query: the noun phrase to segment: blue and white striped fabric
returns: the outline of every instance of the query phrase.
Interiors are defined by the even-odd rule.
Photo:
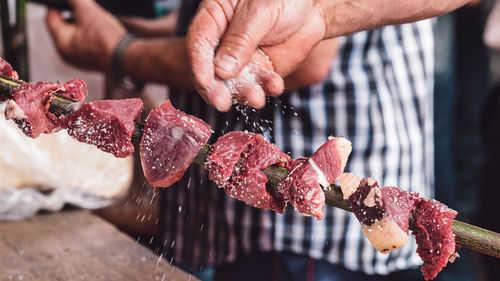
[[[353,142],[353,150],[346,170],[361,176],[374,177],[383,186],[398,186],[425,196],[432,196],[433,174],[432,108],[433,68],[433,42],[431,20],[416,23],[385,27],[340,38],[339,56],[332,62],[330,74],[324,82],[289,93],[270,101],[266,108],[258,111],[247,109],[246,115],[237,110],[226,113],[219,113],[209,107],[194,93],[172,92],[172,99],[175,106],[208,122],[218,135],[229,131],[246,129],[263,133],[286,152],[290,152],[293,157],[309,156],[330,136],[344,136]],[[197,269],[233,261],[240,255],[265,251],[289,251],[342,265],[351,270],[374,274],[385,274],[421,264],[414,241],[400,249],[385,255],[377,253],[362,234],[360,225],[353,215],[341,210],[327,206],[325,218],[321,221],[296,213],[290,205],[284,215],[253,208],[228,197],[212,183],[208,182],[207,175],[199,166],[190,167],[182,182],[165,190],[163,196],[162,224],[165,254],[178,264]],[[183,1],[183,5],[196,5],[195,1]]]

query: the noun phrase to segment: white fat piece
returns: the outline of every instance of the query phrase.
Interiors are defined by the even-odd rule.
[[[343,199],[347,199],[354,193],[355,193],[361,181],[361,178],[351,173],[343,173],[339,176],[338,180],[343,194]]]
[[[328,139],[329,140],[335,139],[335,145],[338,153],[341,160],[341,172],[344,171],[348,158],[350,155],[352,151],[352,144],[350,141],[343,137],[339,137],[335,138],[330,136]]]
[[[377,199],[381,197],[381,193],[380,188],[376,187],[372,187],[374,188],[371,188],[368,194],[363,202],[364,205],[368,207],[374,207],[376,203]]]
[[[317,179],[318,179],[318,183],[324,187],[322,188],[327,188],[329,185],[329,183],[326,178],[324,174],[321,170],[316,164],[312,158],[309,158],[308,160],[312,167],[314,169],[318,176]]]
[[[24,119],[27,117],[26,116],[23,110],[19,107],[15,101],[11,100],[9,100],[6,105],[4,112],[5,117],[7,120],[14,119]]]
[[[393,219],[390,215],[385,215],[382,219],[376,222],[369,226],[362,224],[362,231],[368,239],[374,248],[383,254],[386,254],[393,250],[397,249],[405,245],[409,240],[409,235],[402,230]]]

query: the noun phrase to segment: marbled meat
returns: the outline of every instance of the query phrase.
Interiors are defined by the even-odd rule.
[[[8,101],[5,111],[5,117],[8,119],[13,119],[27,136],[34,138],[38,137],[42,133],[47,134],[61,129],[62,122],[64,118],[57,116],[49,111],[50,103],[58,96],[81,102],[85,100],[87,88],[85,84],[82,80],[76,79],[63,84],[50,82],[23,83],[14,91],[12,99]]]
[[[449,260],[453,260],[456,255],[456,251],[455,236],[452,229],[452,224],[457,212],[449,208],[445,205],[435,200],[421,198],[415,199],[415,207],[413,211],[412,234],[415,236],[418,247],[417,252],[423,261],[421,269],[425,279],[428,280],[434,279],[437,275],[446,265]]]
[[[290,201],[299,212],[305,215],[313,216],[320,220],[324,217],[324,212],[325,198],[323,188],[329,187],[342,173],[347,161],[347,159],[351,151],[351,143],[345,138],[340,137],[338,138],[329,138],[329,141],[324,144],[309,158],[300,158],[289,163],[288,169],[290,172],[280,185],[280,190],[284,195],[286,200]]]
[[[131,141],[131,138],[135,128],[135,121],[139,120],[143,105],[142,101],[136,97],[132,99],[116,100],[105,100],[92,102],[84,104],[75,112],[65,117],[65,121],[63,127],[68,130],[68,134],[77,140],[81,142],[94,145],[101,150],[112,154],[116,157],[123,158],[128,156],[134,151],[134,147]]]
[[[416,195],[395,187],[379,187],[377,182],[371,179],[362,179],[358,188],[349,198],[349,203],[354,214],[361,224],[363,233],[377,250],[384,254],[401,247],[405,245],[409,240],[408,229],[409,231],[409,218],[414,205],[414,199]]]
[[[168,100],[152,111],[147,118],[140,147],[141,160],[144,173],[149,183],[155,187],[167,187],[180,180],[195,158],[198,152],[207,142],[211,134],[211,127],[201,120],[195,117],[184,113],[174,108],[169,100]]]
[[[246,203],[251,206],[264,209],[268,209],[283,213],[286,206],[286,202],[282,194],[275,190],[266,188],[266,184],[268,180],[262,170],[272,165],[285,166],[290,159],[288,155],[282,152],[280,148],[264,139],[262,135],[244,132],[231,132],[220,137],[214,145],[210,154],[207,158],[206,168],[209,172],[209,177],[217,183],[230,196]]]

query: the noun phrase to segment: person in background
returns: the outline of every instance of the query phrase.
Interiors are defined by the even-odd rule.
[[[482,113],[480,126],[484,156],[481,168],[479,174],[479,209],[476,218],[480,226],[496,232],[500,232],[500,220],[492,218],[498,213],[497,206],[498,187],[497,179],[500,172],[500,166],[497,162],[500,157],[500,74],[499,68],[500,62],[500,35],[499,31],[500,19],[500,1],[496,0],[492,9],[488,17],[483,36],[485,44],[490,48],[493,63],[492,67],[493,85],[487,98],[482,108]],[[484,268],[484,272],[485,280],[491,281],[497,280],[500,273],[500,269],[498,265],[498,259],[487,256],[481,256],[480,261]]]
[[[180,89],[172,89],[171,98],[175,106],[208,122],[215,132],[215,137],[225,132],[245,129],[263,134],[294,157],[311,155],[330,135],[342,135],[353,141],[353,151],[346,169],[358,175],[374,177],[383,185],[394,185],[427,196],[431,194],[433,177],[432,122],[433,41],[431,20],[408,24],[382,27],[339,37],[337,58],[333,59],[336,52],[336,46],[325,47],[327,55],[319,51],[321,60],[308,55],[323,37],[342,35],[387,24],[402,23],[447,12],[467,1],[439,1],[439,10],[435,1],[391,1],[382,11],[365,1],[365,11],[347,11],[336,19],[346,19],[342,24],[333,21],[327,23],[347,29],[321,34],[305,32],[272,48],[272,44],[261,47],[273,64],[273,70],[284,76],[300,77],[303,82],[284,83],[299,88],[272,99],[262,111],[240,106],[228,108],[227,91],[214,91],[213,85],[217,85],[226,78],[246,79],[235,73],[246,65],[246,59],[237,59],[236,68],[216,77],[213,62],[217,44],[197,45],[199,37],[212,39],[230,32],[211,33],[210,27],[222,27],[203,18],[204,7],[197,9],[201,1],[183,0],[174,38],[130,39],[118,21],[88,0],[74,0],[76,24],[64,22],[57,11],[49,11],[47,20],[56,44],[65,59],[80,66],[105,71],[111,69],[111,58],[117,45],[123,45],[123,38],[129,41],[122,55],[122,71],[138,79],[161,81],[176,87],[192,88],[193,84],[186,74],[194,70],[195,84],[201,97]],[[327,206],[325,220],[319,221],[298,214],[290,206],[283,215],[250,207],[229,197],[208,180],[205,172],[199,167],[192,166],[181,182],[162,193],[161,227],[165,256],[174,263],[196,272],[214,266],[216,280],[398,280],[399,275],[391,272],[409,270],[420,263],[414,242],[387,255],[377,253],[362,235],[358,221],[347,212]],[[240,3],[257,3],[263,5],[261,11],[239,8],[232,19],[243,16],[258,17],[266,24],[259,23],[255,33],[237,29],[247,39],[257,34],[266,34],[273,25],[266,19],[266,1],[239,2],[238,7],[248,7]],[[309,9],[298,9],[306,15],[279,14],[279,19],[294,18],[316,23],[325,20],[314,13],[308,17]],[[253,89],[246,93],[236,93],[238,100],[244,103],[264,93],[269,89]],[[259,41],[258,37],[250,44],[238,45],[247,49],[246,55],[254,54]],[[268,3],[281,3],[281,7],[301,7],[310,1],[284,3],[277,0]],[[227,21],[224,13],[215,13],[211,20]],[[252,28],[252,21],[243,17],[243,21],[235,22]],[[352,20],[359,17],[364,24],[352,25]],[[218,109],[229,111],[223,113],[206,105],[203,99]],[[303,64],[296,68],[304,60],[314,63],[313,67]],[[223,40],[219,50],[229,51]],[[253,105],[263,107],[260,97]],[[393,18],[398,7],[404,11]],[[186,41],[184,37],[190,25],[191,29]],[[284,26],[296,23],[284,20]],[[230,11],[234,6],[228,5],[224,11]],[[197,10],[200,14],[190,23]],[[294,31],[279,34],[294,35]]]
[[[459,220],[469,222],[476,216],[478,209],[480,171],[483,154],[483,146],[480,141],[479,120],[481,106],[485,99],[490,84],[489,79],[489,60],[488,51],[483,42],[482,37],[486,16],[485,1],[474,1],[464,7],[438,18],[435,28],[436,47],[435,78],[434,127],[436,180],[435,198],[459,212]],[[447,270],[438,276],[435,280],[477,280],[482,268],[475,253],[463,249],[460,254],[461,258],[454,263],[447,266]]]

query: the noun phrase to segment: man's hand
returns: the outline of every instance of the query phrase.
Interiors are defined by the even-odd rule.
[[[262,49],[272,64],[272,70],[283,77],[291,73],[307,56],[312,49],[325,35],[326,29],[322,10],[317,0],[205,0],[201,5],[199,10],[190,27],[187,39],[187,45],[190,63],[195,82],[202,91],[210,88],[216,79],[229,79],[244,71],[258,47]],[[269,81],[269,85],[277,85],[277,79]],[[264,91],[268,90],[264,84]]]
[[[65,61],[85,69],[104,71],[109,71],[111,67],[111,60],[114,49],[120,39],[126,32],[125,28],[120,24],[118,20],[99,6],[92,0],[68,0],[73,9],[74,24],[64,20],[59,11],[55,10],[49,10],[46,17],[47,24],[56,46],[59,52]]]

